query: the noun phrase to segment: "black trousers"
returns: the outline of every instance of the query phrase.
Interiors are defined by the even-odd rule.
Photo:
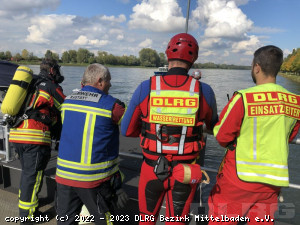
[[[19,192],[19,213],[20,217],[32,217],[38,206],[38,194],[40,191],[42,186],[43,180],[44,171],[50,159],[51,155],[51,151],[50,146],[42,145],[25,144],[13,143],[15,150],[19,157],[21,164],[22,169],[21,176]]]
[[[80,219],[80,214],[83,204],[86,206],[90,214],[90,218],[86,218],[86,222],[93,222],[97,225],[105,225],[112,224],[110,221],[110,216],[113,210],[112,203],[112,198],[113,192],[110,183],[110,179],[99,186],[95,188],[81,188],[68,186],[57,183],[56,209],[57,213],[57,225],[77,225]]]

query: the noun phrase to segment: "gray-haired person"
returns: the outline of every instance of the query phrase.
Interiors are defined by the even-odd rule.
[[[127,196],[121,189],[122,181],[122,176],[118,166],[119,144],[119,124],[125,110],[124,103],[108,94],[111,84],[111,76],[108,68],[100,64],[90,64],[85,71],[82,80],[83,89],[68,96],[62,106],[62,112],[63,126],[57,163],[56,179],[57,185],[57,204],[58,224],[77,224],[78,215],[80,215],[82,205],[85,204],[91,216],[89,221],[98,224],[109,224],[110,216],[112,212],[112,203],[115,199],[119,207],[124,206]],[[59,221],[61,217],[68,215],[68,221]]]

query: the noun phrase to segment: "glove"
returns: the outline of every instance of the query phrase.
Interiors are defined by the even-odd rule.
[[[115,203],[116,207],[120,209],[125,207],[126,204],[129,199],[128,196],[125,191],[121,188],[117,190],[116,193]]]
[[[114,189],[112,190],[117,190],[121,188],[122,186],[122,182],[123,184],[124,176],[123,174],[120,170],[114,174],[110,181],[111,185],[111,187]]]

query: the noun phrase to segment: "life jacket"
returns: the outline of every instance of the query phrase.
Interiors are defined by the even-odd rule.
[[[33,107],[38,96],[39,96],[39,92],[38,85],[43,81],[43,77],[38,77],[33,75],[33,71],[29,68],[24,66],[19,66],[16,71],[1,106],[1,110],[3,114],[7,114],[5,123],[6,122],[10,128],[14,128],[18,126],[21,122],[27,119],[33,119],[37,121],[41,122],[47,125],[50,125],[52,121],[49,117],[40,113],[38,108]]]
[[[151,86],[149,99],[147,116],[142,118],[141,143],[141,147],[145,150],[161,154],[182,155],[199,152],[203,146],[202,136],[203,122],[198,120],[199,103],[200,93],[200,82],[191,77],[188,77],[187,81],[182,85],[178,87],[169,86],[164,80],[163,76],[154,76],[150,78],[151,80]]]
[[[83,181],[88,186],[89,182],[93,182],[107,178],[119,170],[118,165],[119,141],[119,130],[118,125],[114,124],[112,120],[112,112],[116,99],[109,95],[101,93],[96,89],[90,86],[86,86],[81,91],[75,92],[66,98],[62,106],[62,110],[63,128],[60,141],[56,176],[68,180]]]
[[[239,137],[237,138],[236,159],[237,175],[241,180],[249,182],[257,182],[264,183],[276,186],[289,186],[288,161],[288,155],[289,149],[287,140],[297,120],[300,120],[300,96],[291,93],[279,85],[275,84],[263,84],[244,90],[238,92],[242,94],[245,110],[245,114],[241,128]]]

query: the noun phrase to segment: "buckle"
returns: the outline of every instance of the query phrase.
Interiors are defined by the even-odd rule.
[[[156,137],[160,142],[165,143],[172,144],[176,142],[176,138],[174,136],[170,135],[167,134],[167,126],[165,125],[160,125],[159,129],[156,132]],[[162,135],[163,134],[167,135],[164,139]],[[159,137],[160,135],[161,137],[161,138]]]
[[[163,140],[162,132],[163,126],[167,126],[165,125],[160,125],[158,130],[156,132],[156,138],[161,142],[165,143],[169,141],[169,135],[166,135],[168,136],[164,139]],[[159,137],[160,135],[161,137],[162,138]]]
[[[22,117],[23,120],[27,120],[29,118],[27,114],[23,114]]]

